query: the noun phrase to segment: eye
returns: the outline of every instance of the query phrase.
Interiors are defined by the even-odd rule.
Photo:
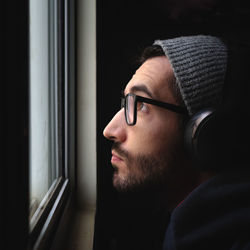
[[[148,111],[148,108],[146,104],[142,102],[137,102],[137,111]]]

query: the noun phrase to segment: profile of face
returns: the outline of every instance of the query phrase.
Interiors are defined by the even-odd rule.
[[[184,173],[181,169],[185,160],[185,154],[183,148],[183,134],[180,119],[181,115],[169,110],[153,105],[146,103],[140,103],[137,108],[137,120],[134,126],[128,126],[125,119],[124,108],[118,111],[103,131],[104,136],[108,139],[113,141],[111,164],[114,168],[113,183],[114,187],[121,191],[126,191],[144,188],[155,188],[165,186],[170,188],[178,183],[177,181],[179,173]],[[124,91],[124,95],[130,93],[152,99],[177,105],[179,105],[173,93],[172,86],[174,77],[171,65],[166,56],[158,56],[147,60],[141,65],[128,83]]]

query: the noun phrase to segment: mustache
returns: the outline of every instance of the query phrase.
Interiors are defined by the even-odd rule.
[[[114,142],[112,146],[112,150],[115,150],[120,156],[129,160],[130,159],[130,155],[128,151],[121,148],[121,143],[119,142]]]

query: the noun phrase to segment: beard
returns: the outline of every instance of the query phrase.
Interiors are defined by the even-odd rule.
[[[113,165],[114,169],[113,180],[113,184],[116,189],[121,192],[137,191],[160,190],[164,187],[173,182],[175,178],[178,167],[176,167],[176,163],[178,162],[178,155],[177,150],[173,150],[167,154],[159,153],[157,157],[154,155],[149,155],[141,154],[133,155],[127,151],[121,148],[120,143],[115,142],[112,147],[124,160],[126,164],[127,170],[127,175],[121,175],[119,171],[119,167]],[[175,161],[175,168],[173,165]]]

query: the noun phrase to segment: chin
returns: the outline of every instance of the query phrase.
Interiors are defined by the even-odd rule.
[[[122,176],[116,173],[113,177],[113,185],[115,189],[119,192],[124,193],[134,193],[144,191],[147,189],[151,189],[152,187],[153,186],[149,187],[142,180],[138,181],[138,179],[134,178],[134,175],[131,179],[131,176]]]
[[[113,176],[113,185],[116,190],[120,192],[128,192],[126,191],[130,189],[127,183],[126,178],[123,177],[118,174],[118,172],[115,172]]]

